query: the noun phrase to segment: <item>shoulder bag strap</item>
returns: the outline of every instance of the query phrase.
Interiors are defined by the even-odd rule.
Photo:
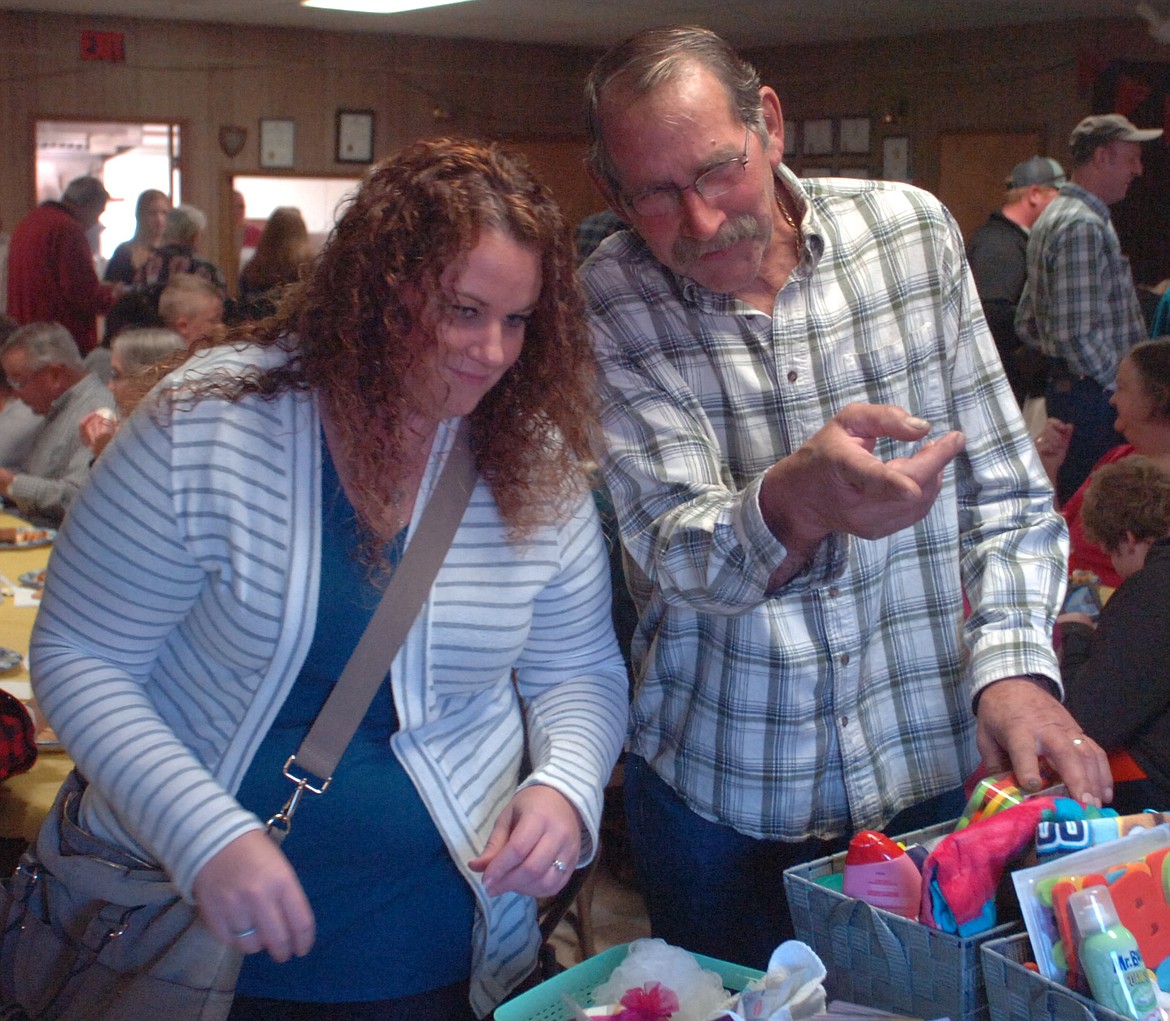
[[[378,606],[341,675],[301,745],[285,764],[284,774],[296,787],[283,809],[268,822],[270,833],[279,840],[287,834],[296,807],[304,792],[323,794],[347,745],[355,733],[413,623],[445,557],[469,501],[477,477],[469,440],[469,423],[463,419],[435,489]]]

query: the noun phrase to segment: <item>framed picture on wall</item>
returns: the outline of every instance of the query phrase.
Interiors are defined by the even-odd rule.
[[[867,154],[870,150],[870,121],[868,117],[849,117],[840,119],[840,140],[839,151],[843,154]]]
[[[337,115],[336,146],[335,161],[345,163],[369,163],[373,161],[374,110],[338,110]]]
[[[833,153],[833,123],[831,118],[818,118],[803,121],[803,155],[827,155]]]
[[[295,164],[295,122],[290,119],[279,119],[261,118],[260,123],[259,143],[260,147],[259,165],[264,168],[292,168]]]

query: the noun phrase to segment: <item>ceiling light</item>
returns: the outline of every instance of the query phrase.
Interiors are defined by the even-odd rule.
[[[469,0],[300,0],[302,5],[308,7],[376,14],[389,14],[466,2]]]

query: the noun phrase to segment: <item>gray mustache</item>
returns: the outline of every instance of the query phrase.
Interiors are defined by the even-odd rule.
[[[725,223],[714,237],[704,242],[699,242],[691,238],[679,237],[672,246],[673,259],[677,264],[686,265],[713,251],[719,251],[741,241],[760,238],[763,233],[761,226],[757,219],[749,214],[742,214]]]

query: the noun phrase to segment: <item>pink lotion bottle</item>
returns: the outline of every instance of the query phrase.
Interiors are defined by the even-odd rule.
[[[871,905],[914,920],[918,919],[921,902],[922,877],[915,863],[902,847],[882,833],[867,830],[859,832],[851,841],[845,859],[842,890],[845,895],[862,900]]]

